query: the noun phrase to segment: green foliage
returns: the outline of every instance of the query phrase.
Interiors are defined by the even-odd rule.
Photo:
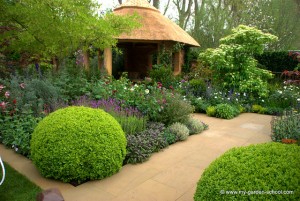
[[[34,116],[42,116],[46,109],[48,112],[49,110],[53,111],[58,100],[60,95],[59,88],[53,85],[50,80],[46,79],[39,79],[35,78],[31,79],[18,76],[14,76],[9,79],[3,81],[6,83],[6,90],[10,92],[10,96],[9,99],[16,102],[16,108],[20,112],[33,112]]]
[[[289,52],[285,51],[276,51],[272,52],[268,51],[260,55],[255,55],[255,59],[257,59],[258,63],[263,66],[267,69],[273,72],[283,72],[284,70],[288,70],[292,71],[293,70],[297,67],[298,61],[294,60],[293,58],[289,56]]]
[[[152,153],[159,151],[164,148],[168,146],[168,144],[166,140],[163,135],[164,129],[165,129],[163,124],[159,123],[150,123],[145,131],[132,135],[128,135],[126,136],[127,140],[127,154],[125,159],[125,163],[130,163],[134,164],[137,163],[141,163],[149,159]]]
[[[189,130],[189,135],[197,134],[202,132],[202,131],[206,129],[207,126],[202,122],[199,120],[192,117],[190,117],[185,124],[186,126]]]
[[[177,141],[182,141],[186,140],[189,135],[189,129],[184,124],[177,122],[174,123],[167,128],[169,131],[170,132],[177,136],[176,137]]]
[[[192,98],[191,103],[195,108],[195,112],[204,113],[205,113],[207,109],[210,105],[210,103],[204,99],[200,97],[198,98]]]
[[[227,119],[231,119],[235,117],[240,113],[238,109],[235,107],[228,104],[218,104],[215,108],[216,113],[215,116],[219,118]]]
[[[286,113],[281,116],[273,117],[272,121],[271,122],[272,135],[271,136],[273,141],[280,142],[281,142],[282,139],[289,139],[300,140],[300,114],[295,113],[291,112],[284,112]]]
[[[194,109],[194,108],[190,103],[185,100],[184,100],[178,95],[175,95],[167,97],[167,104],[164,105],[163,108],[162,112],[157,115],[156,121],[162,122],[163,123],[168,126],[169,125],[176,122],[184,123],[188,118],[191,113],[193,113]]]
[[[126,139],[121,127],[115,119],[110,115],[102,110],[83,107],[69,107],[53,112],[42,120],[35,129],[31,141],[31,157],[34,163],[44,177],[48,178],[52,178],[66,182],[74,181],[80,183],[87,180],[103,179],[119,171],[122,166],[126,153]]]
[[[176,78],[174,77],[173,72],[171,68],[172,67],[160,65],[154,65],[152,69],[149,74],[151,78],[154,82],[160,82],[164,87],[169,88],[170,86],[174,86],[175,81],[176,83]]]
[[[147,86],[143,84],[134,84],[124,75],[119,80],[115,80],[107,78],[98,81],[93,83],[92,90],[92,95],[93,99],[116,99],[120,101],[126,100],[125,105],[135,107],[145,115],[149,117],[149,120],[154,121],[157,117],[157,116],[161,111],[166,99],[164,96],[170,96],[170,94],[165,88],[160,88],[156,85],[152,86]]]
[[[206,81],[205,83],[204,79],[193,79],[189,81],[189,84],[191,88],[193,95],[198,96],[204,95],[206,91]]]
[[[252,112],[262,114],[268,113],[266,112],[268,111],[267,108],[265,108],[260,105],[252,105]]]
[[[213,78],[214,82],[220,84],[224,89],[229,90],[233,89],[241,93],[247,93],[253,96],[267,96],[268,92],[268,88],[267,80],[273,76],[269,71],[263,69],[257,68],[257,62],[254,58],[254,54],[262,54],[266,44],[277,40],[277,37],[270,34],[263,33],[261,30],[241,25],[232,30],[232,34],[225,37],[220,40],[221,45],[215,49],[208,49],[203,53],[200,54],[200,59],[210,66],[213,71]]]
[[[35,117],[30,113],[23,113],[19,114],[14,114],[13,116],[9,115],[1,116],[0,114],[0,122],[1,126],[0,135],[0,139],[1,143],[2,143],[8,147],[12,147],[16,152],[28,157],[30,154],[30,144],[31,136],[34,130],[41,118],[37,118]]]
[[[266,102],[266,105],[269,107],[273,107],[287,109],[292,107],[295,108],[299,107],[300,99],[300,87],[295,85],[287,85],[280,87],[273,91],[272,92],[268,98]]]
[[[215,117],[216,115],[216,107],[214,106],[209,106],[208,108],[207,106],[206,113],[207,115],[211,117]]]
[[[77,99],[82,96],[86,95],[90,95],[93,81],[88,79],[88,77],[86,73],[83,69],[73,64],[68,60],[65,65],[63,69],[62,67],[59,72],[50,77],[49,80],[52,80],[53,84],[59,89],[60,96],[60,100],[61,99],[66,102],[70,102]]]
[[[1,185],[0,190],[0,200],[3,201],[31,201],[36,200],[36,195],[42,191],[42,189],[27,179],[26,177],[19,173],[11,167],[6,163],[4,163],[6,173],[6,177],[4,183]],[[2,179],[2,176],[0,172],[0,176]]]
[[[247,112],[247,109],[244,107],[240,105],[237,106],[240,114],[241,113]]]
[[[203,173],[198,183],[194,198],[195,201],[218,200],[232,200],[236,201],[245,200],[300,200],[300,189],[299,182],[300,174],[299,169],[300,157],[299,159],[300,146],[294,145],[288,145],[277,143],[266,143],[264,144],[253,145],[246,147],[234,148],[228,151],[213,162],[210,165]],[[262,194],[253,192],[256,191],[293,191],[293,194],[285,194],[266,193]],[[245,194],[238,192],[243,190]],[[231,191],[237,191],[236,193]]]
[[[91,101],[87,99],[88,98],[84,96],[79,99],[80,100],[74,101],[74,105],[85,106],[89,106],[93,108],[98,108],[102,109],[113,116],[118,122],[121,126],[125,134],[134,134],[145,130],[147,122],[147,116],[144,116],[140,111],[133,107],[127,106],[125,101],[121,101],[114,99],[101,99],[97,101],[93,100]]]
[[[177,137],[176,134],[172,133],[169,129],[165,129],[164,133],[163,134],[164,137],[169,145],[173,144],[177,141]]]
[[[143,116],[143,117],[132,116],[128,116],[111,112],[109,112],[118,122],[121,126],[125,134],[134,134],[142,131],[145,130],[147,121],[147,118]]]
[[[102,49],[109,46],[114,46],[117,41],[116,37],[125,32],[131,31],[138,26],[136,15],[128,16],[117,16],[110,13],[103,15],[98,12],[100,5],[96,2],[89,0],[82,0],[75,3],[74,1],[50,1],[52,2],[31,0],[17,1],[9,1],[1,0],[0,12],[4,14],[0,18],[3,27],[8,27],[0,37],[0,42],[9,41],[9,45],[4,47],[14,52],[22,53],[27,52],[37,60],[44,58],[48,59],[54,56],[65,56],[75,51],[79,48],[87,49],[91,46]]]
[[[272,0],[268,1],[264,0],[247,1],[233,0],[228,1],[226,0],[212,0],[208,1],[204,1],[196,7],[195,16],[191,15],[192,28],[191,33],[194,38],[201,43],[201,49],[214,48],[219,46],[219,39],[230,33],[231,29],[241,24],[258,27],[258,29],[270,32],[278,37],[279,41],[273,44],[270,48],[277,50],[282,50],[295,49],[299,47],[299,12],[298,1],[294,0],[287,1],[277,0]],[[182,17],[183,16],[186,11],[184,9]]]

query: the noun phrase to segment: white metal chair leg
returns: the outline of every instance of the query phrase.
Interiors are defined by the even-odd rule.
[[[0,156],[0,163],[2,170],[2,178],[0,182],[0,187],[3,183],[5,178],[5,168],[2,160]]]

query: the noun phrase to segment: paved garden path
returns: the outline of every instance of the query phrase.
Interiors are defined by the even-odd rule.
[[[192,201],[197,182],[204,170],[210,163],[227,150],[233,147],[244,146],[271,141],[270,136],[270,126],[271,116],[246,113],[232,120],[225,120],[208,117],[202,114],[195,114],[194,117],[203,121],[209,125],[209,129],[198,135],[194,135],[190,137],[186,141],[177,143],[160,152],[153,155],[149,161],[136,165],[127,165],[122,168],[120,172],[110,177],[100,181],[94,181],[85,183],[77,187],[41,177],[31,161],[7,149],[0,145],[0,154],[3,159],[13,167],[43,189],[53,188],[54,187],[60,189],[66,201]]]

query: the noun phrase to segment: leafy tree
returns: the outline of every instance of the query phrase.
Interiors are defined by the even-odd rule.
[[[117,42],[116,37],[123,32],[128,32],[137,27],[136,16],[116,16],[111,13],[107,14],[98,14],[97,11],[101,8],[98,4],[91,0],[45,0],[41,1],[31,0],[0,0],[0,26],[6,28],[0,36],[0,44],[6,43],[0,50],[2,52],[9,52],[28,53],[34,60],[38,61],[55,57],[62,58],[79,49],[86,49],[93,47],[102,49],[110,46],[114,46]]]
[[[194,0],[194,8],[190,11],[195,14],[190,17],[192,25],[191,30],[192,35],[201,43],[203,49],[210,47],[219,47],[219,40],[230,33],[230,30],[240,24],[244,24],[248,26],[254,26],[261,30],[277,35],[279,39],[276,43],[272,44],[273,48],[286,50],[287,49],[292,49],[297,48],[297,41],[300,42],[299,38],[300,26],[298,26],[300,19],[299,5],[297,7],[297,0],[254,0],[250,1],[236,0]]]
[[[254,54],[262,54],[266,44],[276,41],[278,38],[275,36],[261,31],[255,28],[241,25],[232,30],[232,34],[225,37],[220,40],[221,45],[215,49],[208,49],[203,53],[200,54],[200,59],[210,66],[214,73],[213,80],[227,90],[234,90],[243,93],[247,93],[255,97],[258,96],[267,96],[268,92],[267,83],[267,79],[272,78],[272,73],[266,70],[257,67],[257,61],[253,58]]]

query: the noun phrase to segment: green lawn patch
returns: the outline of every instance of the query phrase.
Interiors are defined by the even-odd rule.
[[[42,191],[42,189],[34,184],[30,181],[24,176],[19,173],[11,167],[6,163],[4,163],[6,172],[6,177],[4,182],[0,187],[0,200],[3,201],[32,201],[36,200],[36,196],[38,193]],[[0,176],[2,179],[2,173],[1,171]]]

